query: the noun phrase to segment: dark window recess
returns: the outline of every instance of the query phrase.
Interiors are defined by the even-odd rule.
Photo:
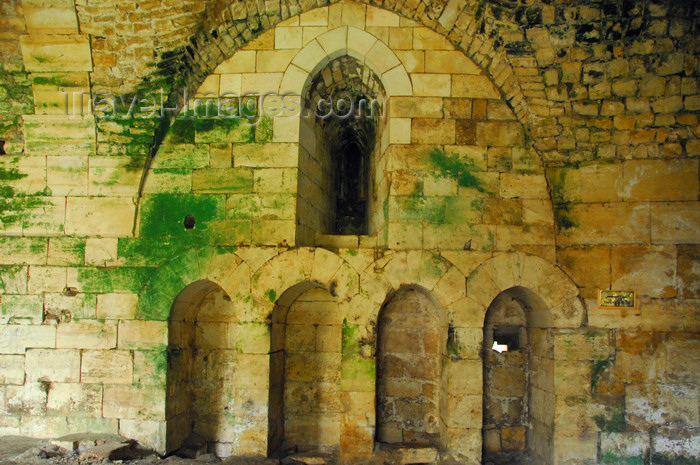
[[[494,328],[493,338],[495,343],[499,345],[506,345],[509,351],[519,350],[521,348],[520,337],[520,326],[508,326],[506,327],[502,327]]]
[[[335,234],[353,234],[358,235],[367,233],[368,175],[369,154],[365,154],[363,149],[353,135],[343,137],[346,143],[340,145],[334,153],[335,157],[334,182],[334,188],[336,195],[336,217]],[[351,129],[345,132],[353,132]]]
[[[362,118],[358,120],[353,120],[341,128],[337,126],[331,129],[331,134],[335,133],[330,145],[333,191],[335,195],[335,220],[332,234],[343,235],[363,235],[368,233],[368,201],[370,189],[370,162],[375,140],[375,122],[371,119]],[[330,124],[335,125],[344,123],[348,120],[341,120]]]
[[[0,155],[5,155],[6,153],[4,148],[5,144],[5,140],[1,140],[0,138]]]
[[[190,214],[186,215],[183,223],[185,228],[185,229],[189,230],[194,228],[196,222],[194,216]]]

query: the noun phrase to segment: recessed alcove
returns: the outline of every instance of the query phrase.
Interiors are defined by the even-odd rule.
[[[272,315],[271,339],[268,447],[268,456],[284,457],[290,450],[324,455],[336,455],[340,435],[340,421],[342,409],[340,397],[341,331],[342,320],[338,314],[336,298],[326,289],[302,283],[285,292],[278,300]]]
[[[439,447],[442,443],[444,424],[442,407],[444,385],[443,374],[447,332],[442,323],[436,304],[420,287],[403,287],[393,295],[382,308],[379,315],[377,332],[376,441],[382,445],[416,448],[427,447]]]
[[[236,353],[234,347],[234,338],[230,336],[234,306],[230,298],[222,288],[210,281],[202,280],[189,285],[178,295],[173,305],[169,325],[167,361],[167,394],[166,398],[167,450],[170,452],[202,443],[209,452],[216,453],[221,445],[235,442],[234,416],[231,407],[235,396],[234,385]]]
[[[517,465],[544,464],[550,455],[553,441],[551,407],[554,401],[552,372],[553,360],[551,329],[547,327],[547,317],[544,302],[525,288],[511,288],[499,294],[489,306],[485,317],[483,347],[483,422],[482,461],[496,465]]]

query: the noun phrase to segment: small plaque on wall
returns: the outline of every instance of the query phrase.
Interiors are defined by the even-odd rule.
[[[636,308],[636,295],[635,291],[600,290],[599,295],[599,299],[598,304],[599,308],[610,309],[632,309]]]

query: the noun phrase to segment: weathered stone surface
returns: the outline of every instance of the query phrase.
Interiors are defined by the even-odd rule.
[[[611,265],[612,280],[611,284],[613,289],[628,289],[635,290],[639,295],[643,295],[660,298],[668,298],[676,296],[676,251],[674,247],[636,247],[622,246],[612,248]],[[655,269],[654,273],[646,272],[650,269]]]
[[[681,425],[689,425],[696,424],[698,420],[697,404],[698,398],[697,390],[689,385],[675,384],[632,384],[626,387],[625,409],[626,419],[635,427],[644,430],[650,425],[674,424]]]
[[[80,381],[80,351],[73,349],[28,349],[26,353],[26,358],[25,363],[28,380],[34,382],[74,382],[76,383]]]
[[[22,52],[26,67],[32,71],[92,71],[91,50],[88,35],[36,35],[22,36],[20,40],[22,45]]]
[[[523,398],[531,399],[527,448],[540,463],[567,464],[649,460],[653,463],[696,460],[697,395],[698,262],[698,87],[691,12],[685,4],[585,4],[469,5],[453,0],[439,4],[400,1],[379,7],[350,2],[330,5],[240,2],[221,6],[189,0],[173,5],[27,0],[20,7],[11,1],[2,13],[2,135],[0,222],[0,433],[24,433],[47,437],[78,429],[119,430],[166,453],[165,394],[202,376],[185,370],[176,383],[168,382],[169,335],[197,355],[182,364],[212,374],[192,408],[213,451],[222,456],[267,453],[269,388],[285,385],[284,368],[271,369],[269,318],[277,304],[290,305],[296,284],[324,286],[340,303],[300,318],[291,311],[287,322],[288,385],[300,416],[292,421],[300,440],[340,447],[341,462],[370,464],[375,434],[376,349],[386,349],[373,332],[383,302],[403,285],[421,284],[444,311],[437,331],[426,336],[413,329],[393,332],[396,360],[415,349],[440,358],[441,362],[390,363],[386,373],[408,372],[412,378],[389,378],[384,386],[401,414],[418,422],[432,422],[413,403],[434,402],[444,462],[478,464],[482,450],[524,448],[523,425],[513,422],[482,434],[483,406],[499,405],[498,417],[512,420],[524,412]],[[325,91],[346,86],[381,95],[390,119],[380,118],[368,143],[373,149],[362,197],[368,199],[368,235],[326,235],[335,204],[326,123],[299,118],[306,84]],[[177,73],[200,93],[294,90],[285,100],[293,117],[260,118],[257,123],[180,119],[154,143],[155,120],[127,120],[63,114],[62,90],[86,92],[71,109],[89,111],[88,96],[114,93],[128,101],[134,88],[147,93],[162,82],[149,78],[156,68],[168,82]],[[526,375],[505,369],[527,364],[518,356],[483,377],[484,311],[498,293],[514,287],[546,301],[552,316],[532,304],[528,337],[535,357]],[[206,304],[192,314],[192,334],[167,322],[176,292],[204,278],[223,285],[230,300],[224,308]],[[597,308],[599,289],[636,289],[639,307],[627,310]],[[257,286],[249,275],[294,244],[327,248],[298,249]],[[494,267],[476,290],[465,277],[489,260],[516,256],[507,268]],[[386,420],[378,431],[397,440],[425,440],[425,434]],[[484,381],[506,381],[505,400],[483,400]],[[553,279],[556,268],[524,268],[531,255],[555,262],[569,276]],[[245,261],[245,272],[211,264],[233,251]],[[149,148],[163,135],[164,141],[145,173]],[[404,249],[416,254],[392,264],[388,259]],[[347,52],[357,65],[335,67]],[[197,219],[189,230],[183,223],[188,213]],[[157,198],[157,213],[142,207]],[[313,261],[320,250],[334,259]],[[138,233],[137,245],[123,239]]]
[[[131,199],[114,198],[84,197],[69,197],[67,201],[66,214],[66,232],[73,235],[86,236],[95,235],[105,237],[126,237],[131,236],[133,228],[133,220],[135,212],[135,205]]]
[[[82,352],[81,373],[81,381],[87,383],[129,384],[132,382],[133,370],[133,357],[130,351],[120,350],[86,350]]]
[[[165,414],[165,403],[164,392],[157,387],[128,385],[116,385],[108,384],[104,386],[103,411],[104,417],[109,418],[131,419],[158,420],[163,419]]]
[[[653,243],[670,243],[693,244],[700,243],[700,230],[696,227],[700,219],[700,204],[697,202],[676,202],[670,203],[658,202],[651,205],[651,231]]]

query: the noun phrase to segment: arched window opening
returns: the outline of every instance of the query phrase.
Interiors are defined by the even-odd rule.
[[[342,56],[332,61],[314,76],[303,97],[304,115],[301,119],[297,211],[297,245],[317,245],[318,235],[373,235],[381,226],[381,217],[377,214],[384,200],[377,178],[383,154],[379,143],[379,136],[385,123],[383,119],[384,90],[377,76],[362,63],[350,56]]]
[[[331,190],[335,197],[334,207],[335,217],[330,229],[325,233],[339,235],[366,235],[368,231],[368,210],[370,187],[370,165],[375,143],[375,120],[358,119],[352,118],[351,120],[333,119],[327,122],[324,129],[325,135],[330,144],[332,181]],[[365,95],[354,95],[346,92],[346,98],[351,99],[359,103],[368,99]]]

